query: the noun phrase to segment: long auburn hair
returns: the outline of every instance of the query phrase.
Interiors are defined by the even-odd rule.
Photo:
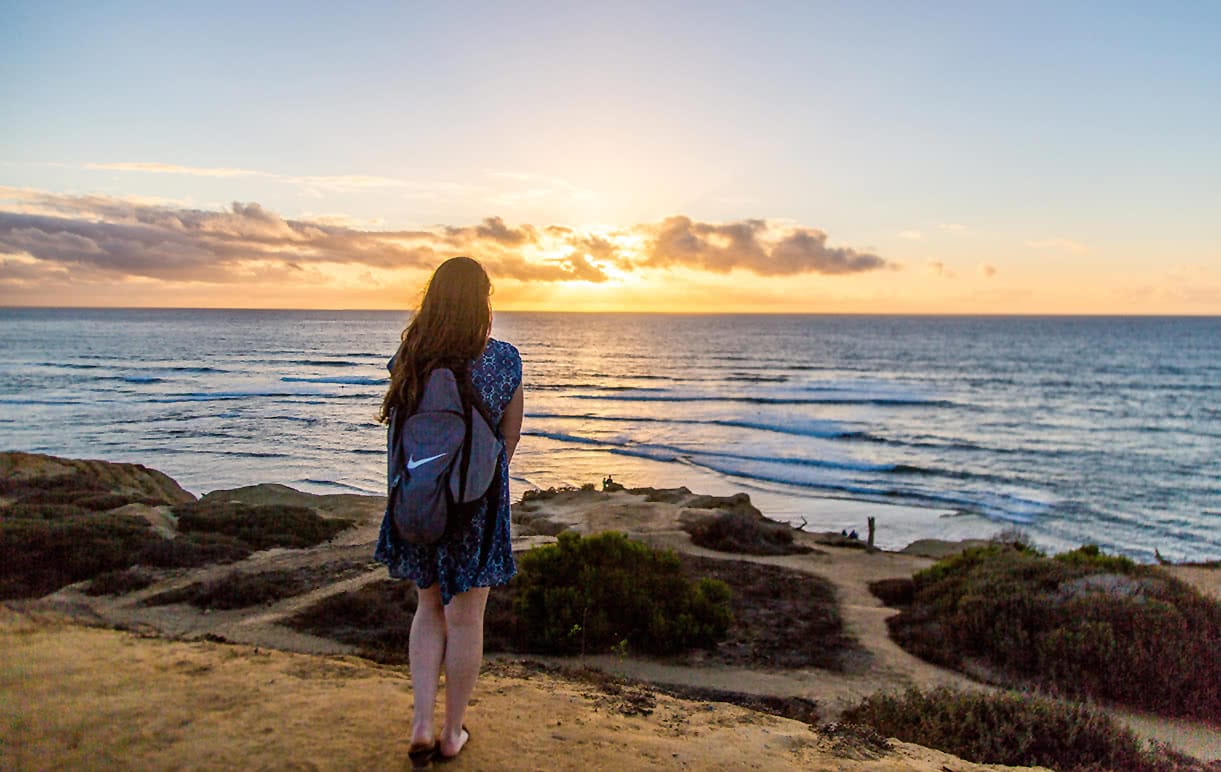
[[[390,382],[378,416],[379,421],[386,423],[397,408],[414,409],[429,373],[438,367],[450,367],[460,376],[466,373],[470,361],[482,354],[490,334],[492,321],[490,301],[491,284],[486,272],[478,262],[468,257],[454,257],[441,264],[431,277],[419,307],[401,337],[401,342],[392,367]]]

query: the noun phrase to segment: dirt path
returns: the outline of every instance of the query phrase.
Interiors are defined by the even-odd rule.
[[[704,557],[745,561],[782,567],[827,579],[835,585],[846,630],[857,639],[864,653],[844,673],[818,669],[788,670],[772,673],[743,669],[671,666],[647,661],[595,658],[591,663],[618,673],[653,681],[690,685],[704,685],[752,693],[768,693],[801,696],[816,700],[827,719],[835,719],[846,707],[879,690],[901,690],[909,685],[924,687],[943,685],[986,688],[956,672],[933,665],[909,654],[890,639],[884,619],[898,612],[885,607],[868,591],[867,582],[885,578],[907,577],[932,563],[928,559],[895,553],[864,554],[863,550],[817,546],[822,554],[767,557],[748,555],[730,555],[694,546],[684,531],[649,533],[648,542]]]

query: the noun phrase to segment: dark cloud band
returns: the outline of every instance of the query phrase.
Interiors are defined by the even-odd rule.
[[[582,233],[562,226],[509,225],[495,216],[473,226],[404,231],[363,230],[319,221],[285,219],[255,203],[234,203],[228,209],[212,211],[136,203],[99,196],[74,197],[24,191],[16,211],[0,209],[0,254],[28,256],[43,262],[58,275],[62,267],[93,276],[129,276],[222,283],[249,279],[252,264],[263,274],[281,272],[286,276],[316,263],[352,264],[384,269],[427,268],[452,255],[468,254],[483,260],[496,277],[531,282],[582,281],[605,282],[609,267],[625,273],[646,268],[682,267],[721,273],[739,269],[766,276],[806,273],[839,274],[869,271],[890,266],[879,255],[827,245],[825,232],[808,228],[774,229],[764,220],[705,224],[680,215],[622,231],[636,236],[640,247],[625,251],[610,237]],[[0,281],[17,281],[30,273],[11,266],[0,274]],[[540,245],[559,257],[532,261],[525,256]]]

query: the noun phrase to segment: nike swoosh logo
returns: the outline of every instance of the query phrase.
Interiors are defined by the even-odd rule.
[[[418,460],[418,461],[413,458],[409,458],[405,468],[409,471],[414,469],[424,464],[447,455],[447,453],[441,453],[430,457]]]

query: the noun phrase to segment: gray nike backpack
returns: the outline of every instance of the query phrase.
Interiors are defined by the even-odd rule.
[[[436,368],[429,375],[415,411],[408,416],[394,415],[388,431],[388,510],[398,535],[407,543],[429,546],[441,540],[450,526],[467,521],[478,509],[480,503],[498,478],[498,464],[503,444],[472,387],[460,388],[458,378],[450,368]]]

